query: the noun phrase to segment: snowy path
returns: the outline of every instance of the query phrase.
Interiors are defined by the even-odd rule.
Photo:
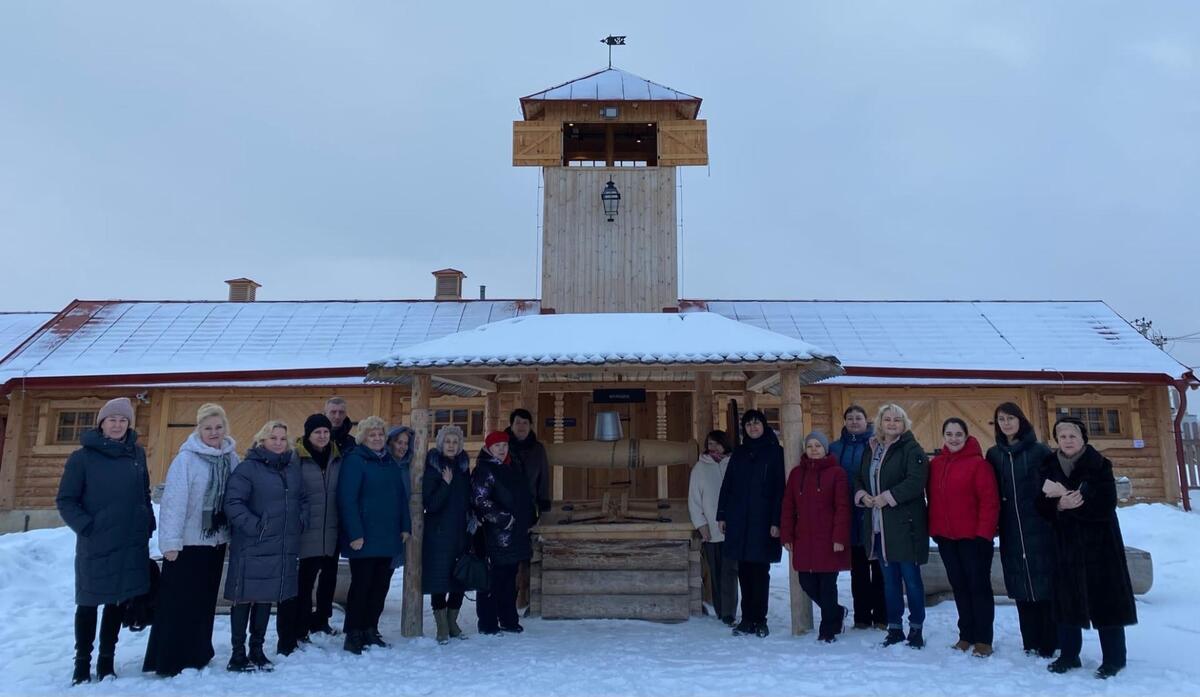
[[[0,667],[0,694],[153,695],[188,694],[284,694],[328,696],[375,693],[405,695],[641,695],[663,697],[670,695],[848,694],[999,695],[1027,694],[1200,695],[1200,515],[1188,515],[1163,505],[1142,505],[1121,511],[1126,543],[1152,551],[1155,564],[1155,587],[1137,603],[1141,624],[1129,630],[1130,667],[1116,679],[1103,684],[1090,676],[1100,657],[1094,632],[1085,635],[1084,670],[1061,678],[1045,672],[1045,661],[1022,655],[1015,610],[1011,603],[997,606],[996,655],[983,661],[948,649],[956,638],[953,603],[931,607],[926,625],[927,649],[879,648],[880,632],[850,630],[834,645],[817,644],[814,634],[796,638],[787,635],[787,585],[783,566],[773,568],[770,638],[734,638],[716,619],[702,618],[679,625],[610,621],[525,621],[526,632],[521,636],[479,637],[441,648],[430,638],[407,640],[399,638],[399,577],[384,617],[384,634],[395,646],[356,657],[341,652],[339,640],[323,637],[305,651],[278,660],[273,674],[232,675],[223,671],[228,652],[228,618],[218,616],[216,634],[217,658],[210,668],[165,681],[139,672],[147,634],[121,633],[116,681],[68,689],[72,650],[72,537],[66,529],[0,536]],[[848,602],[848,577],[839,583],[844,603]],[[463,616],[474,618],[469,604]]]

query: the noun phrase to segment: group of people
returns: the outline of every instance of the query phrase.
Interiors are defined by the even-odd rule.
[[[701,539],[715,613],[739,635],[767,636],[769,568],[787,548],[801,588],[821,609],[817,640],[833,643],[851,614],[854,628],[886,630],[883,644],[924,648],[925,592],[921,574],[934,540],[955,598],[959,633],[953,648],[982,658],[993,654],[994,599],[991,572],[997,535],[1006,593],[1016,604],[1025,653],[1051,659],[1047,669],[1058,674],[1079,668],[1083,628],[1097,628],[1104,657],[1095,677],[1111,678],[1126,666],[1125,628],[1138,619],[1117,514],[1117,497],[1112,463],[1088,443],[1087,424],[1068,415],[1058,418],[1053,428],[1056,451],[1039,442],[1032,425],[1019,406],[1008,401],[994,409],[994,445],[985,454],[963,418],[947,418],[942,427],[943,444],[931,460],[913,434],[910,417],[898,403],[881,405],[871,422],[862,406],[847,407],[841,437],[832,443],[819,430],[805,436],[801,458],[786,477],[783,450],[762,411],[750,409],[741,417],[742,443],[734,448],[723,430],[710,432],[689,480],[689,511]],[[853,610],[838,604],[837,574],[849,570]],[[741,588],[741,621],[734,620]],[[903,632],[903,613],[908,606],[908,633]]]
[[[224,567],[224,597],[231,605],[231,672],[272,669],[263,647],[274,605],[279,655],[291,654],[314,633],[338,634],[330,624],[340,557],[347,558],[351,579],[346,598],[343,649],[356,655],[371,647],[388,647],[378,627],[394,571],[404,565],[411,525],[409,505],[415,431],[371,416],[352,423],[343,399],[335,397],[305,420],[302,434],[290,433],[288,424],[274,419],[264,423],[240,458],[223,407],[206,403],[198,409],[195,427],[168,469],[157,522],[162,571],[148,555],[148,541],[156,528],[145,453],[132,427],[133,407],[127,398],[112,399],[98,411],[96,427],[81,434],[81,447],[67,459],[57,498],[58,511],[77,536],[74,684],[92,681],[91,662],[99,618],[99,646],[95,680],[115,676],[114,654],[122,622],[130,626],[135,607],[153,602],[153,618],[142,670],[168,676],[207,665],[215,655],[211,634]],[[451,425],[441,427],[420,471],[425,526],[420,553],[422,591],[430,596],[439,644],[465,636],[458,620],[468,581],[463,578],[464,557],[472,556],[487,578],[475,580],[477,628],[483,634],[521,633],[516,604],[517,569],[531,557],[529,529],[549,506],[547,457],[532,430],[531,413],[519,408],[511,414],[509,429],[486,434],[485,445],[472,464],[461,428]]]
[[[1007,595],[1015,600],[1025,652],[1054,660],[1047,667],[1059,674],[1079,667],[1083,628],[1097,628],[1104,657],[1096,677],[1113,677],[1126,665],[1125,628],[1137,619],[1117,514],[1113,464],[1090,445],[1084,422],[1064,415],[1054,424],[1055,451],[1038,442],[1033,426],[1017,404],[1003,403],[994,411],[995,445],[985,453],[962,418],[945,420],[942,446],[930,461],[901,405],[883,404],[872,421],[859,405],[846,409],[841,437],[833,443],[819,430],[805,436],[801,458],[786,476],[783,449],[761,410],[743,414],[739,446],[720,430],[709,432],[689,485],[689,511],[702,543],[714,611],[738,635],[766,636],[770,569],[787,548],[801,588],[820,607],[819,641],[835,642],[852,611],[838,604],[837,574],[850,570],[854,628],[886,630],[883,643],[924,647],[925,595],[921,572],[935,541],[957,605],[959,636],[952,648],[985,658],[993,653],[994,601],[990,577],[997,534]],[[195,428],[168,469],[157,522],[162,571],[148,557],[147,542],[156,528],[145,453],[132,427],[133,405],[124,397],[107,402],[66,463],[57,498],[58,511],[76,535],[75,684],[91,681],[91,658],[99,623],[98,680],[113,676],[117,635],[138,602],[152,595],[155,609],[143,669],[168,677],[212,661],[214,613],[228,551],[223,597],[231,603],[231,671],[271,670],[263,645],[274,605],[279,654],[287,656],[314,633],[337,634],[330,622],[340,557],[347,558],[352,581],[347,592],[343,648],[351,654],[386,645],[378,626],[394,571],[404,565],[411,528],[409,505],[415,431],[371,415],[353,425],[342,399],[334,397],[294,435],[283,421],[266,421],[240,458],[223,407],[204,403],[197,412]],[[517,408],[506,431],[490,432],[472,464],[460,427],[441,427],[420,471],[423,518],[421,589],[429,596],[440,644],[465,636],[459,622],[471,558],[486,562],[486,580],[477,584],[477,631],[486,634],[522,632],[517,610],[518,572],[532,555],[529,530],[549,505],[547,456],[533,432],[530,412]]]

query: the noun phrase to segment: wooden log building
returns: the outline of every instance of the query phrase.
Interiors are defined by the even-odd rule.
[[[1197,386],[1196,378],[1101,301],[846,301],[680,299],[678,293],[676,167],[708,164],[706,122],[698,118],[701,100],[612,67],[520,99],[523,118],[513,124],[513,166],[541,166],[544,180],[541,298],[497,300],[463,299],[463,271],[439,269],[432,299],[385,301],[257,301],[255,281],[233,278],[226,301],[74,301],[57,314],[0,316],[0,532],[60,524],[53,502],[64,460],[103,402],[117,395],[135,398],[135,427],[148,451],[151,476],[158,484],[203,401],[224,404],[240,446],[270,417],[298,426],[332,394],[346,398],[352,419],[376,414],[393,423],[410,423],[426,441],[444,424],[461,425],[473,450],[519,406],[532,410],[540,439],[551,444],[590,440],[598,412],[618,412],[627,438],[687,442],[715,427],[729,428],[729,402],[762,408],[782,436],[790,467],[798,461],[802,433],[817,428],[836,438],[845,407],[897,401],[911,413],[917,438],[929,451],[940,445],[940,425],[947,416],[962,416],[984,444],[990,442],[992,410],[1003,400],[1021,404],[1044,439],[1058,414],[1080,415],[1091,427],[1093,443],[1133,482],[1133,501],[1180,501],[1181,443],[1169,393]],[[634,355],[623,361],[398,365],[441,341],[455,342],[483,326],[607,313],[637,322],[640,316],[707,317],[763,332],[764,345],[785,339],[815,347],[807,362],[713,359],[644,364]],[[662,576],[665,596],[688,591],[687,610],[630,599],[622,611],[604,610],[610,599],[597,599],[591,614],[677,619],[697,611],[691,588],[697,546],[677,507],[687,494],[688,462],[643,468],[552,468],[553,498],[558,502],[602,500],[620,480],[631,503],[664,501],[673,521],[637,538],[647,546],[623,567],[609,569],[578,548],[562,552],[571,539],[597,532],[566,525],[540,538],[540,612],[545,616],[575,616],[550,595],[573,584],[644,584],[646,571],[685,570],[680,551],[661,544],[673,540],[687,548],[687,576]],[[629,523],[609,524],[584,546],[611,549]],[[813,361],[841,366],[832,371],[805,368]],[[532,335],[530,352],[545,335]]]

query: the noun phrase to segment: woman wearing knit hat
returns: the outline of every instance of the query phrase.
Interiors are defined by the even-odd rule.
[[[195,430],[181,446],[168,471],[159,509],[160,519],[158,543],[164,559],[154,618],[142,670],[153,671],[162,676],[173,676],[186,669],[202,669],[215,657],[212,638],[215,611],[227,545],[230,538],[228,522],[223,510],[224,496],[229,476],[239,463],[234,439],[228,434],[228,420],[224,409],[217,404],[205,403],[197,410]]]
[[[1101,679],[1113,677],[1126,666],[1125,626],[1137,624],[1137,614],[1118,517],[1116,513],[1117,497],[1112,462],[1088,443],[1087,425],[1076,417],[1060,417],[1053,430],[1058,449],[1044,460],[1041,471],[1045,482],[1036,503],[1039,511],[1053,525],[1057,550],[1052,601],[1055,618],[1059,625],[1060,656],[1047,666],[1051,672],[1062,673],[1081,667],[1082,629],[1093,627],[1098,630],[1103,660],[1094,676]]]
[[[508,435],[500,431],[493,431],[486,436],[484,449],[479,453],[472,479],[472,503],[476,514],[483,523],[485,547],[490,564],[489,591],[479,591],[477,602],[480,630],[485,633],[504,632],[519,633],[523,631],[516,608],[516,576],[519,563],[530,559],[533,554],[528,530],[534,523],[537,505],[525,475],[513,465],[508,453]]]
[[[422,543],[422,592],[429,595],[436,624],[437,641],[444,644],[451,638],[461,638],[462,632],[457,621],[464,597],[464,590],[454,577],[453,571],[457,560],[469,547],[470,503],[470,458],[463,450],[464,436],[459,426],[447,425],[438,430],[436,437],[436,447],[427,452],[422,482],[422,492],[425,511],[425,531]]]
[[[797,572],[799,583],[805,593],[822,609],[817,640],[832,644],[842,629],[847,610],[838,604],[837,581],[838,572],[850,570],[851,508],[846,472],[828,452],[828,439],[821,431],[814,431],[805,437],[801,460],[788,477],[782,504],[781,537],[784,547],[789,550],[793,567]]]
[[[120,603],[146,593],[150,586],[147,543],[155,525],[150,499],[145,451],[137,443],[137,433],[130,428],[134,415],[132,404],[126,397],[107,402],[98,412],[96,428],[80,434],[80,447],[67,458],[56,500],[57,508],[64,521],[77,535],[75,555],[75,660],[73,684],[90,682],[91,653],[96,636],[98,607],[103,604],[97,672],[98,681],[114,674],[114,654],[122,619]]]
[[[309,516],[301,537],[297,600],[285,603],[282,611],[292,610],[297,642],[308,642],[310,631],[334,636],[338,633],[329,623],[336,586],[339,558],[338,540],[339,522],[337,503],[337,488],[342,459],[342,455],[332,439],[333,426],[330,419],[322,413],[309,415],[304,424],[304,433],[294,443],[309,504]],[[285,655],[296,647],[289,642],[282,642],[279,651]],[[316,589],[315,611],[313,604],[314,585]]]

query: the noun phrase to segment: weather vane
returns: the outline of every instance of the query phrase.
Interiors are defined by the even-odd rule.
[[[600,41],[608,46],[608,68],[612,69],[612,46],[622,46],[626,45],[625,42],[626,36],[616,36],[610,35]]]

